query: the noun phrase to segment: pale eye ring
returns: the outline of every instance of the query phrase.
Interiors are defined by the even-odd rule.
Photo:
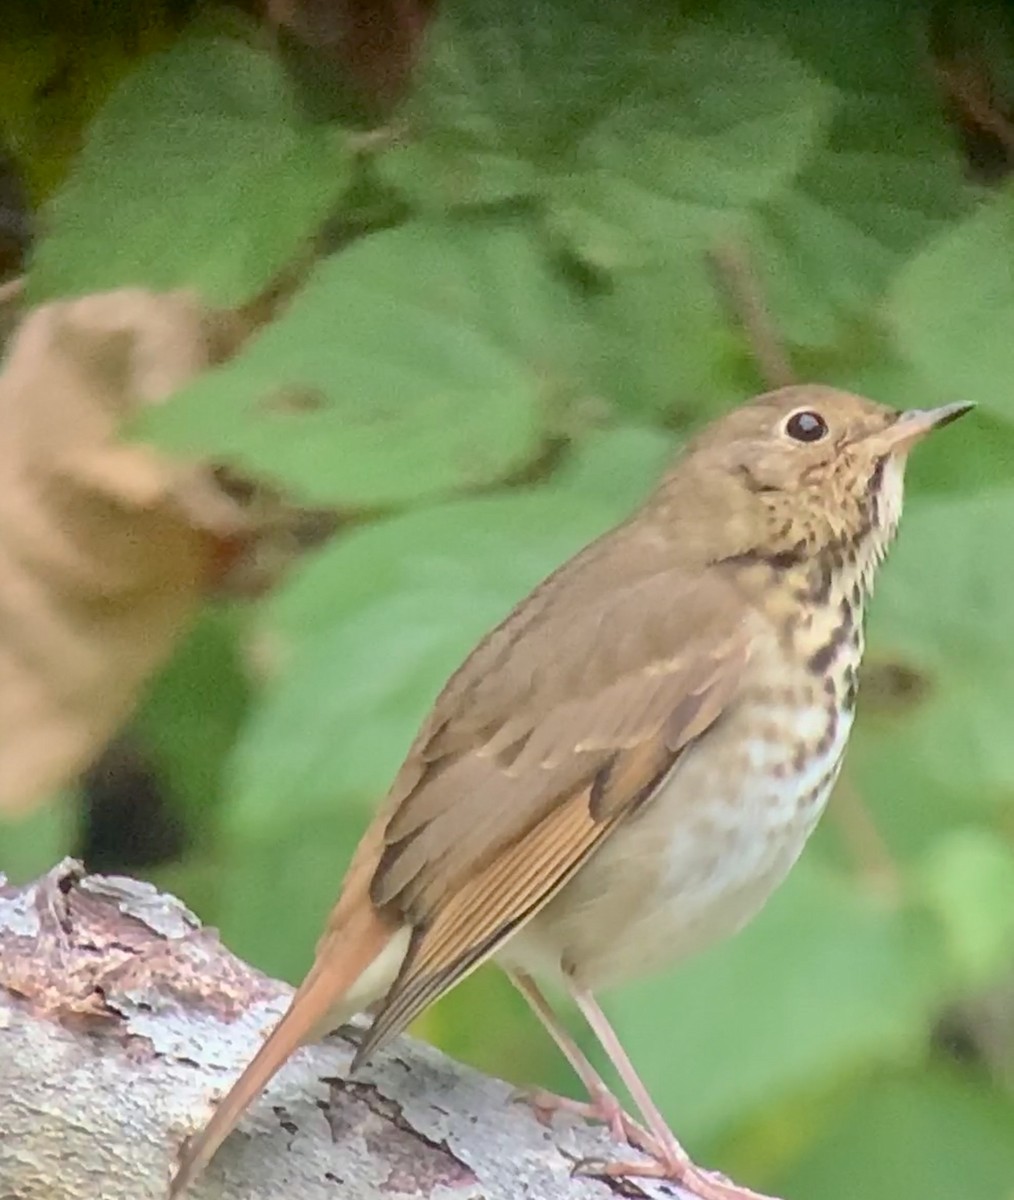
[[[810,443],[818,441],[828,434],[828,425],[824,418],[819,413],[812,410],[800,410],[793,413],[787,418],[784,428],[787,436],[799,442]]]

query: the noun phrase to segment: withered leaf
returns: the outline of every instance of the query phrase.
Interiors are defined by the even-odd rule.
[[[24,811],[84,768],[127,716],[145,680],[161,664],[195,612],[220,540],[236,534],[243,524],[239,508],[217,486],[207,467],[171,462],[150,447],[119,441],[119,428],[138,406],[157,404],[216,358],[218,328],[189,296],[130,289],[46,305],[29,314],[13,338],[0,378],[0,810]]]

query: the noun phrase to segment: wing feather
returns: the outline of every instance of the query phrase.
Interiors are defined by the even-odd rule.
[[[637,589],[608,596],[590,611],[548,614],[548,640],[538,648],[526,637],[516,638],[498,671],[517,671],[513,688],[498,684],[498,712],[481,688],[449,684],[394,788],[384,831],[384,847],[370,885],[373,902],[412,925],[414,934],[400,973],[359,1052],[360,1059],[405,1027],[423,1009],[491,955],[558,893],[616,825],[652,796],[687,746],[709,729],[734,698],[749,652],[748,622],[738,597],[718,587],[708,590],[670,573],[640,581]],[[585,655],[551,654],[557,638],[582,644],[591,628],[600,640],[588,642]],[[547,669],[558,660],[578,663],[576,672],[547,681]],[[622,656],[601,641],[614,625],[626,640]]]

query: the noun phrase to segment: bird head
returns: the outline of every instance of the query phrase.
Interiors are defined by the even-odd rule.
[[[905,465],[911,449],[929,433],[968,412],[973,405],[958,403],[933,408],[898,411],[853,394],[818,385],[801,385],[769,392],[719,418],[691,441],[659,492],[665,511],[685,529],[695,513],[707,531],[700,541],[713,559],[755,558],[796,566],[829,554],[858,563],[864,582],[882,558],[896,530],[901,514]]]

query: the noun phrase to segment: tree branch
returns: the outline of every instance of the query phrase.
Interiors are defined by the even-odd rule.
[[[289,990],[237,960],[176,900],[134,880],[85,875],[79,863],[67,859],[35,883],[22,889],[0,884],[0,1200],[163,1200],[177,1149],[235,1077],[288,1000]],[[440,1196],[444,1200],[608,1200],[618,1194],[689,1199],[678,1187],[572,1178],[571,1166],[580,1159],[617,1157],[604,1131],[562,1121],[549,1130],[501,1083],[452,1062],[432,1048],[405,1037],[353,1080],[346,1079],[355,1031],[350,1029],[296,1055],[222,1150],[194,1193],[195,1200],[358,1200]]]

